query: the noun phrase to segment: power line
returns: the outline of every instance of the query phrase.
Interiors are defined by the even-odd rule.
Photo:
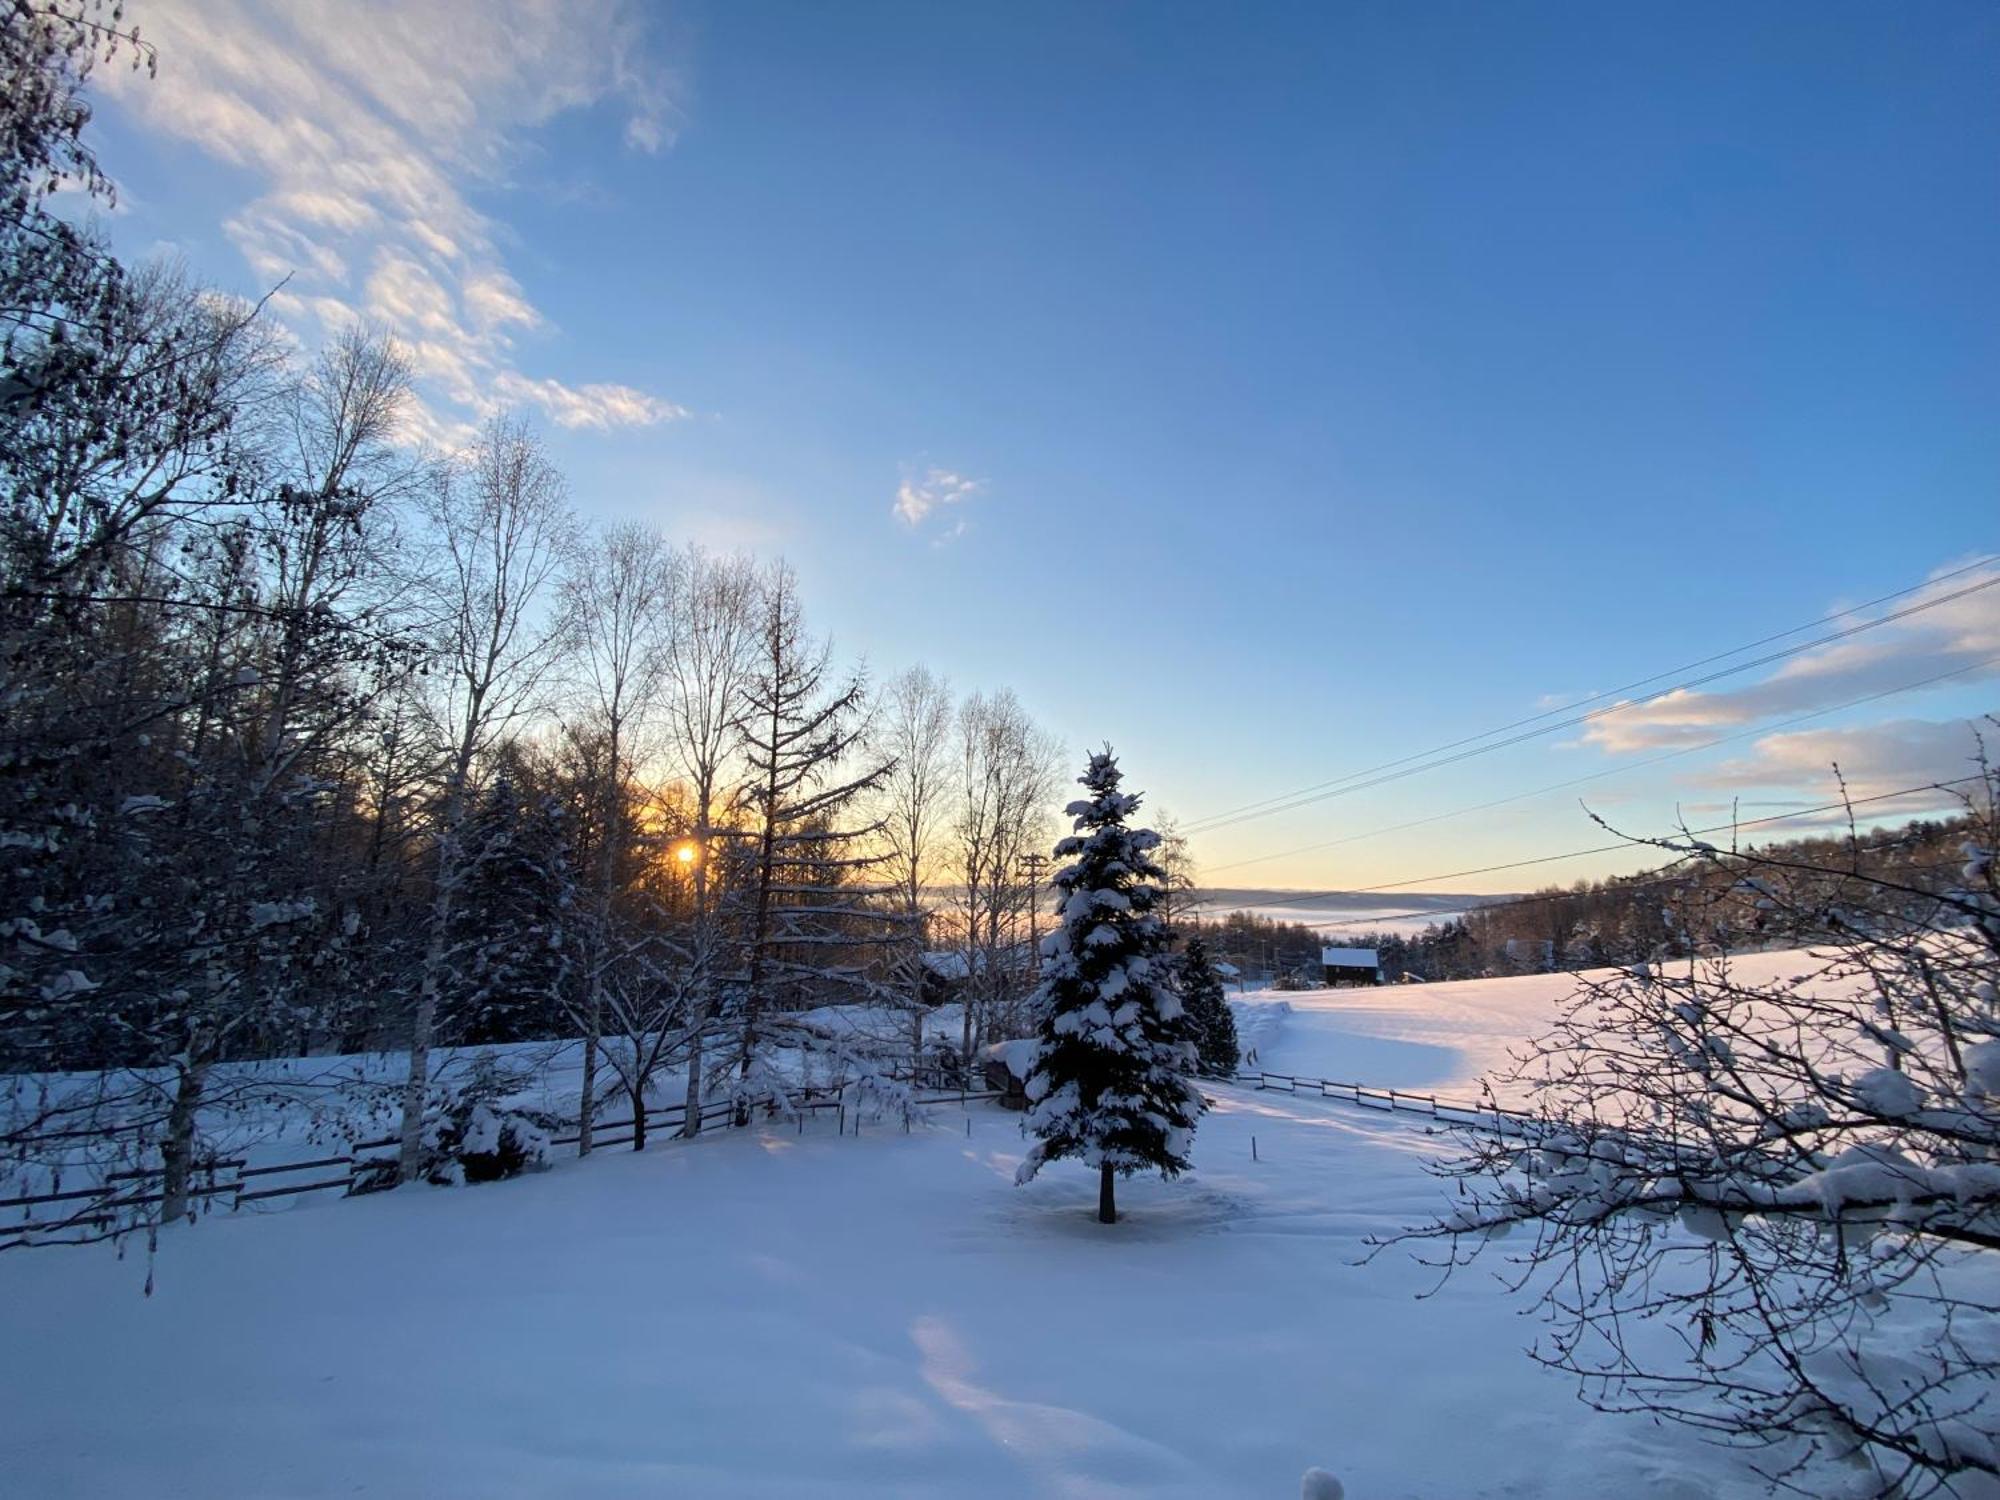
[[[1432,875],[1351,890],[1284,892],[1286,898],[1309,900],[1326,896],[1378,894],[1432,883],[1563,861],[1635,847],[1645,841],[1628,839],[1612,844]],[[1840,811],[1932,791],[1941,791],[1985,781],[1984,776],[1974,775],[1947,781],[1929,783],[1861,798],[1851,798],[1814,807],[1684,831],[1685,836],[1695,838],[1712,833],[1736,831]],[[1485,902],[1473,900],[1463,907],[1434,908],[1402,913],[1385,913],[1321,922],[1318,926],[1348,926],[1457,914],[1477,910],[1495,910],[1550,900],[1546,894]]]
[[[1574,702],[1420,752],[1193,821],[1185,829],[1189,834],[1204,833],[1385,784],[1573,727],[1762,666],[1766,666],[1898,620],[1904,619],[2000,584],[2000,574],[1967,587],[1705,675],[1677,681],[1630,700],[1623,700],[1551,723],[1543,722],[1585,704],[1616,697],[1671,675],[1692,671],[1814,627],[1815,621]],[[1836,620],[1924,590],[2000,560],[2000,554],[1985,556],[1940,576],[1822,618]]]
[[[1904,693],[1918,690],[2000,663],[1997,655],[1913,682],[1866,694],[1844,702],[1677,749],[1642,761],[1610,767],[1546,786],[1454,810],[1270,854],[1261,855],[1208,867],[1209,874],[1314,852],[1387,834],[1424,826],[1518,802],[1606,778],[1650,768],[1675,759],[1746,739],[1771,734],[1806,722]]]

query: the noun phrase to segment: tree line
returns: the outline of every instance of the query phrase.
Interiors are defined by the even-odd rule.
[[[1744,877],[1761,861],[1779,861],[1793,872],[1793,884],[1824,902],[1847,896],[1872,912],[1880,909],[1884,886],[1908,888],[1916,905],[1950,888],[1957,880],[1960,843],[1977,832],[1969,815],[1914,819],[1897,828],[1857,829],[1708,852],[1638,873],[1545,888],[1524,896],[1503,898],[1412,935],[1379,932],[1350,940],[1378,950],[1385,979],[1446,980],[1576,970],[1680,957],[1721,948],[1787,947],[1814,940],[1819,933],[1793,916],[1800,903],[1776,904]]]
[[[755,1097],[813,1008],[859,1002],[907,1009],[914,1051],[941,973],[965,999],[957,1051],[1018,1031],[1036,970],[1031,946],[1061,748],[1008,690],[961,695],[921,666],[876,683],[811,627],[796,575],[784,562],[712,553],[639,525],[583,526],[544,442],[522,421],[496,414],[461,452],[431,452],[408,441],[412,369],[393,339],[357,325],[306,352],[249,304],[167,265],[127,266],[96,230],[54,210],[56,192],[111,200],[86,132],[92,68],[153,64],[113,7],[53,2],[8,7],[0,47],[0,705],[0,1069],[20,1077],[97,1076],[99,1088],[12,1090],[6,1140],[25,1143],[107,1109],[146,1120],[165,1161],[167,1219],[185,1207],[200,1112],[219,1103],[231,1060],[370,1049],[408,1054],[399,1105],[403,1177],[419,1173],[438,1047],[562,1036],[582,1038],[584,1150],[599,1099],[624,1097],[643,1145],[645,1102],[669,1069],[684,1072],[691,1132],[704,1096]]]

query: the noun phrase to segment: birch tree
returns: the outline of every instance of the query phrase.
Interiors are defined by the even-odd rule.
[[[925,667],[915,666],[890,681],[880,693],[873,744],[877,756],[891,766],[880,788],[881,823],[888,855],[883,875],[895,884],[911,934],[904,977],[910,1014],[913,1064],[922,1061],[926,927],[931,888],[945,853],[944,838],[955,786],[953,756],[953,707],[948,683]]]
[[[715,927],[715,880],[723,821],[731,815],[736,799],[732,775],[756,636],[760,589],[754,564],[741,556],[718,556],[690,547],[678,558],[675,618],[669,631],[665,656],[667,740],[673,762],[688,785],[690,862],[694,904],[692,944],[698,982],[689,1002],[684,1133],[691,1138],[701,1130],[703,1047],[719,1011],[719,942]]]
[[[586,1156],[592,1147],[598,1054],[605,1006],[605,984],[615,968],[628,975],[636,971],[632,963],[613,964],[611,954],[622,946],[616,934],[618,898],[629,872],[634,830],[631,816],[633,776],[666,674],[674,619],[675,569],[670,551],[657,532],[629,523],[606,530],[583,548],[568,575],[565,592],[580,669],[580,688],[587,724],[602,746],[594,795],[596,839],[591,943],[594,951],[586,965],[582,1098],[578,1152]]]
[[[399,1177],[407,1183],[422,1171],[422,1129],[429,1084],[429,1055],[438,1018],[454,896],[460,875],[459,837],[479,761],[506,729],[534,707],[567,639],[566,622],[555,605],[570,520],[563,481],[530,431],[522,424],[496,419],[462,460],[442,470],[422,498],[431,549],[422,583],[430,592],[435,659],[432,725],[442,753],[442,783],[438,789],[434,889],[412,1023],[408,1077],[403,1091]]]

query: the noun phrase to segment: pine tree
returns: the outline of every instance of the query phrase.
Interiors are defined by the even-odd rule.
[[[1040,1044],[1026,1087],[1030,1105],[1023,1129],[1039,1138],[1016,1177],[1026,1183],[1049,1161],[1072,1156],[1100,1170],[1099,1222],[1115,1223],[1114,1177],[1152,1169],[1171,1179],[1188,1167],[1192,1135],[1205,1102],[1191,1080],[1198,1059],[1180,999],[1174,990],[1167,948],[1170,934],[1156,912],[1166,874],[1152,857],[1159,835],[1126,825],[1142,799],[1118,790],[1122,774],[1109,747],[1092,756],[1080,782],[1092,795],[1067,807],[1075,832],[1056,845],[1056,858],[1068,861],[1052,881],[1062,898],[1060,928],[1044,943]]]
[[[1202,1074],[1228,1078],[1235,1073],[1240,1054],[1238,1037],[1233,1016],[1226,999],[1221,979],[1211,962],[1204,941],[1198,936],[1190,938],[1181,957],[1178,976],[1180,993],[1199,1056]]]
[[[461,866],[450,927],[451,1006],[463,1043],[482,1044],[551,1036],[563,1030],[562,990],[571,980],[570,930],[578,919],[575,882],[567,850],[561,810],[547,798],[526,798],[504,772],[483,794],[461,837]]]

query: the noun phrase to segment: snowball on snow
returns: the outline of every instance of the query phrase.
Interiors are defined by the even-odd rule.
[[[1305,1471],[1301,1481],[1301,1500],[1345,1500],[1344,1486],[1332,1473],[1315,1466]]]

